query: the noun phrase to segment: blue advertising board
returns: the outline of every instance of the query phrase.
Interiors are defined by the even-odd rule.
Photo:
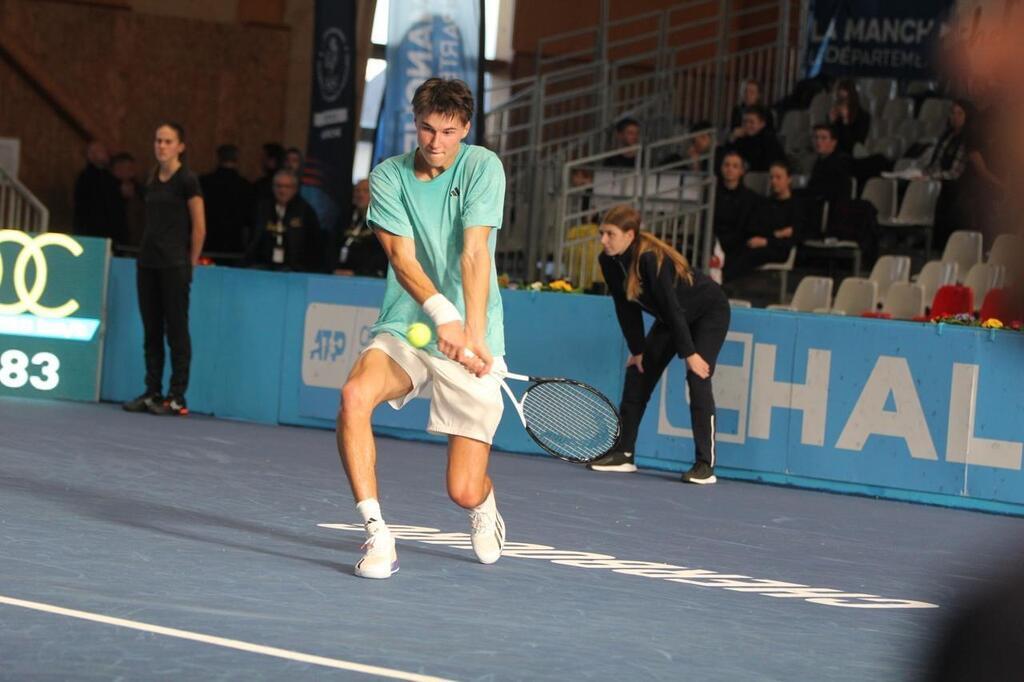
[[[940,325],[734,308],[730,331],[715,371],[718,471],[725,478],[743,478],[1024,515],[1024,401],[1019,400],[1019,368],[1024,366],[1024,333]],[[364,347],[383,292],[383,280],[238,270],[231,268],[199,268],[194,285],[192,316],[194,371],[188,398],[192,411],[255,421],[334,428],[344,378]],[[503,290],[508,365],[513,372],[573,377],[591,383],[617,403],[621,393],[626,350],[609,297]],[[656,389],[641,426],[636,455],[640,466],[676,472],[689,466],[694,456],[683,363],[673,361]],[[108,355],[119,359],[104,366],[103,399],[122,400],[138,392],[142,376],[141,327],[134,297],[133,262],[116,259],[112,274]],[[417,398],[399,412],[384,404],[373,413],[377,433],[413,439],[438,440],[424,432],[429,404]],[[508,404],[494,440],[497,450],[540,454]]]

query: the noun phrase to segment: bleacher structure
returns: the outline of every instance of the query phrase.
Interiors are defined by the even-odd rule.
[[[43,203],[17,179],[7,174],[4,169],[0,167],[0,228],[10,227],[31,232],[46,232],[49,228],[49,211]]]
[[[721,131],[738,99],[741,84],[751,78],[761,83],[764,101],[773,101],[791,90],[798,71],[801,2],[794,0],[690,0],[666,9],[612,21],[605,15],[598,25],[544,38],[538,43],[535,75],[517,80],[487,94],[494,106],[485,114],[485,143],[503,159],[507,178],[504,226],[498,240],[498,268],[515,278],[568,277],[576,281],[592,281],[600,236],[579,203],[582,194],[591,195],[594,207],[626,200],[641,209],[647,229],[672,240],[700,268],[710,260],[714,183],[709,161],[701,171],[685,170],[681,161],[662,162],[674,154],[683,156],[692,136],[684,134],[687,126],[704,119]],[[572,168],[600,168],[604,160],[623,151],[614,148],[612,132],[615,122],[629,116],[642,122],[642,139],[635,167],[616,174],[610,183],[596,172],[589,186],[569,187]]]

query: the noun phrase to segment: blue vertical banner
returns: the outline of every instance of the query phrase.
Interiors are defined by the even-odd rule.
[[[338,224],[338,218],[351,214],[352,174],[355,128],[359,119],[355,111],[356,3],[336,0],[316,0],[310,123],[307,144],[307,156],[302,179],[302,195],[316,211],[324,234],[325,252],[333,253],[333,242],[337,231],[348,226]]]
[[[478,0],[390,0],[386,84],[374,150],[374,166],[383,159],[413,150],[416,146],[416,134],[411,102],[415,89],[430,77],[464,80],[473,90],[477,87],[479,60],[481,49],[479,33],[481,19]],[[473,125],[477,125],[479,112],[475,113]]]
[[[835,76],[882,77],[905,79],[930,79],[935,77],[935,54],[939,38],[953,6],[953,0],[811,0],[808,25],[809,36],[806,60],[809,78],[822,73]]]

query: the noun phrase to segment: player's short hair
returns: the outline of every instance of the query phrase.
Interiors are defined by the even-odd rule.
[[[233,144],[224,144],[217,147],[216,152],[217,159],[219,163],[239,162],[239,150],[237,146]]]
[[[615,126],[615,131],[618,133],[622,133],[627,127],[632,126],[640,127],[640,123],[637,119],[630,117],[625,117],[618,121]]]
[[[730,146],[725,148],[721,156],[720,163],[724,161],[727,157],[733,156],[739,159],[745,173],[748,165],[746,160],[737,148],[733,146]]]
[[[769,114],[766,108],[759,104],[747,108],[743,115],[755,115],[762,123],[767,123]]]
[[[812,130],[815,132],[820,131],[827,131],[833,140],[837,140],[838,138],[837,131],[833,125],[822,123],[820,123],[813,126]]]
[[[788,160],[784,159],[776,159],[769,164],[769,169],[776,167],[780,168],[785,171],[787,175],[792,176],[793,174],[793,166]]]
[[[464,124],[471,122],[474,112],[475,104],[472,92],[466,83],[458,79],[445,79],[434,77],[428,79],[417,88],[412,99],[412,104],[414,116],[421,117],[436,113],[448,117],[458,117]]]

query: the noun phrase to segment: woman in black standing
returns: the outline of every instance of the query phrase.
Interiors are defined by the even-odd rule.
[[[191,349],[188,318],[192,270],[199,260],[206,232],[202,194],[197,177],[184,165],[185,135],[183,127],[175,123],[163,123],[156,129],[154,151],[157,163],[145,188],[145,225],[137,263],[137,291],[144,332],[144,346],[146,369],[146,391],[123,406],[126,411],[167,415],[187,415],[185,397],[189,376]],[[170,349],[172,370],[168,395],[162,396],[165,334]]]
[[[668,244],[640,229],[641,215],[630,206],[620,205],[610,209],[600,227],[603,250],[599,262],[630,352],[621,404],[622,432],[615,450],[590,465],[594,471],[636,471],[633,454],[639,426],[651,394],[673,356],[678,355],[686,363],[696,461],[690,470],[681,475],[684,482],[706,484],[715,483],[715,408],[711,380],[718,354],[725,340],[730,320],[729,301],[718,285],[704,274],[693,270],[685,258]],[[654,316],[654,324],[645,337],[642,311]]]

